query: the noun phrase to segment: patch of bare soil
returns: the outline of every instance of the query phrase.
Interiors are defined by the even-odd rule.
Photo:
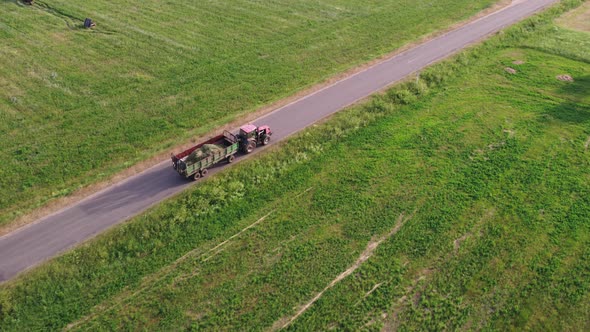
[[[511,74],[516,74],[517,72],[516,70],[510,67],[506,67],[505,70],[507,72]]]
[[[471,233],[467,233],[465,234],[459,238],[455,240],[454,241],[454,246],[455,254],[459,249],[460,247],[462,242],[466,240],[467,238],[471,236]]]
[[[280,329],[284,329],[310,308],[325,292],[350,275],[372,256],[375,250],[381,243],[389,238],[399,231],[399,229],[412,217],[404,218],[403,212],[398,218],[395,225],[390,232],[377,239],[370,241],[355,263],[329,283],[322,291],[317,294],[308,302],[298,309],[295,315],[288,317],[284,317],[276,321],[271,328],[272,331],[276,331]],[[378,286],[373,289],[374,291]]]
[[[521,65],[525,63],[525,61],[521,60],[517,60],[512,63],[516,65]]]
[[[572,82],[575,80],[569,75],[565,75],[565,74],[563,75],[558,75],[556,78],[561,81]]]
[[[57,212],[66,207],[73,205],[90,196],[126,179],[139,174],[147,169],[167,161],[170,155],[170,150],[182,151],[192,146],[198,141],[202,141],[215,135],[224,130],[231,130],[245,123],[252,122],[256,119],[320,90],[332,85],[342,80],[365,70],[377,64],[417,46],[491,14],[511,5],[515,1],[507,0],[499,0],[495,4],[464,21],[459,22],[441,30],[426,35],[414,42],[409,43],[392,52],[344,72],[335,75],[321,83],[300,91],[291,96],[275,102],[256,111],[237,114],[232,121],[206,134],[194,137],[184,143],[172,149],[167,149],[112,176],[102,181],[91,184],[75,191],[68,196],[52,199],[39,208],[27,213],[0,227],[0,237],[25,225]]]
[[[584,148],[585,146],[585,151],[587,151],[590,146],[590,137],[588,137],[587,141],[585,143]]]

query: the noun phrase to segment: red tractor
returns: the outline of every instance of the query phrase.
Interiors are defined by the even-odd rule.
[[[266,145],[270,142],[270,137],[272,134],[271,129],[267,126],[262,126],[258,127],[252,124],[248,124],[241,127],[238,135],[237,136],[240,141],[240,147],[243,152],[248,153],[252,152],[258,145]]]

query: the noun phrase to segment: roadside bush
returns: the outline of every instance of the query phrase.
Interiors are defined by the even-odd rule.
[[[11,301],[8,299],[8,295],[5,293],[0,293],[0,321],[3,321],[5,317],[9,316],[12,310],[12,308]]]
[[[412,81],[407,83],[407,89],[415,95],[417,96],[421,96],[427,93],[428,93],[428,85],[420,79],[416,79],[418,80]]]
[[[381,114],[386,113],[392,110],[393,106],[386,99],[381,96],[376,96],[364,107],[365,111],[372,113]]]
[[[391,101],[392,102],[396,104],[406,105],[416,101],[417,100],[417,96],[409,90],[407,89],[392,89],[394,90],[390,90],[387,94],[388,97]]]
[[[441,85],[450,76],[450,72],[447,70],[447,66],[438,66],[440,67],[431,68],[423,72],[421,75],[422,80],[426,83],[427,87],[432,88]]]

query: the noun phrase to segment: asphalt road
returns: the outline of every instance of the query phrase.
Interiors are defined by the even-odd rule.
[[[82,201],[0,238],[0,282],[10,279],[19,273],[36,265],[102,232],[106,229],[124,221],[166,198],[180,192],[192,183],[180,177],[172,168],[170,162],[164,162],[158,165],[89,197]],[[273,142],[276,142],[394,83],[434,62],[438,61],[475,42],[546,7],[558,0],[519,0],[513,5],[409,50],[294,102],[254,121],[258,125],[269,124],[273,131]],[[226,166],[213,169],[209,174],[215,173]]]

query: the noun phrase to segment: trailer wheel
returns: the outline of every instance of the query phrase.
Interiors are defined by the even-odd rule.
[[[231,156],[227,157],[227,161],[228,163],[232,163],[234,161],[235,157],[234,155],[229,155]]]
[[[195,181],[199,179],[200,177],[201,179],[201,174],[200,172],[196,172],[193,176],[193,178]]]
[[[200,173],[201,173],[201,177],[205,177],[208,172],[208,170],[206,169],[202,169]]]

